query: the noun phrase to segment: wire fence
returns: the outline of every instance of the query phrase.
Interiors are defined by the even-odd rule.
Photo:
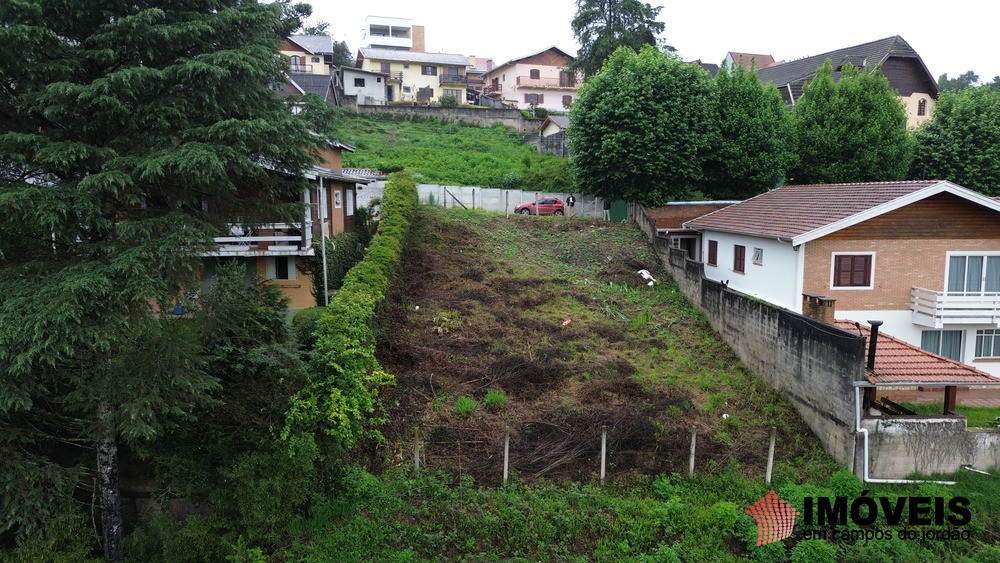
[[[726,467],[733,463],[763,469],[762,477],[770,484],[775,457],[777,432],[775,427],[744,430],[736,441],[718,433],[693,428],[688,432],[667,432],[637,433],[623,428],[621,423],[574,427],[551,421],[539,420],[485,435],[482,428],[447,426],[439,426],[429,430],[418,428],[413,431],[407,459],[417,469],[444,468],[473,476],[479,483],[500,485],[516,474],[527,481],[550,477],[568,477],[578,481],[598,480],[602,484],[608,476],[638,470],[645,474],[709,472],[715,468]]]

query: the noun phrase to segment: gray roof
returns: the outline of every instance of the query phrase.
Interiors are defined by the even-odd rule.
[[[333,41],[330,36],[322,35],[293,35],[288,37],[289,40],[295,43],[307,51],[314,54],[321,53],[333,53]]]
[[[291,82],[295,84],[304,93],[311,93],[316,94],[326,99],[332,78],[330,75],[321,75],[305,73],[291,73],[289,76]]]
[[[432,53],[372,48],[361,48],[359,51],[362,58],[376,60],[422,63],[451,65],[465,67],[470,65],[468,57],[460,54]]]
[[[549,122],[555,123],[559,128],[563,129],[567,129],[570,125],[569,115],[549,115],[543,122],[540,127],[544,128],[547,124]]]
[[[765,83],[772,82],[780,88],[791,84],[797,100],[801,91],[802,85],[813,77],[818,69],[828,57],[832,61],[834,71],[833,76],[834,80],[839,80],[841,67],[849,63],[854,67],[871,69],[891,57],[913,58],[923,64],[918,54],[902,37],[897,35],[867,43],[844,48],[788,62],[777,63],[757,71],[761,81]]]

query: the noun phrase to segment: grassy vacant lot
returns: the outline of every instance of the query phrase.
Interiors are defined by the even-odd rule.
[[[831,462],[791,407],[738,362],[660,269],[646,241],[635,227],[569,218],[505,217],[494,214],[425,208],[419,214],[417,243],[408,253],[402,277],[381,316],[380,362],[399,379],[386,396],[390,422],[383,429],[386,440],[368,448],[368,469],[348,468],[340,494],[316,497],[309,517],[291,522],[288,560],[641,561],[999,561],[1000,475],[957,474],[958,485],[866,485]],[[972,512],[971,541],[857,540],[804,540],[801,516],[790,540],[756,547],[756,525],[743,510],[773,487],[782,498],[801,508],[805,496],[886,496],[969,497]],[[766,439],[772,425],[779,430],[773,485],[763,483]],[[609,482],[602,488],[597,479],[601,426],[608,429]],[[503,436],[509,426],[513,482],[501,486]],[[691,428],[699,432],[696,476],[686,476]],[[413,432],[418,431],[426,466],[417,474],[412,468]],[[646,268],[661,281],[650,289],[635,273]],[[882,516],[870,529],[888,529]]]
[[[488,128],[431,119],[397,120],[342,111],[332,127],[332,136],[357,148],[357,152],[344,154],[344,167],[361,167],[388,170],[406,169],[414,172],[423,183],[477,186],[497,188],[523,188],[544,191],[572,191],[572,179],[567,161],[558,157],[539,154],[533,147],[523,143],[521,134],[499,124]]]

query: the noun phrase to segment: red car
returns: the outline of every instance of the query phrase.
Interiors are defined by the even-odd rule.
[[[542,198],[536,201],[527,203],[522,203],[515,208],[514,213],[540,215],[565,215],[564,202],[558,198]]]

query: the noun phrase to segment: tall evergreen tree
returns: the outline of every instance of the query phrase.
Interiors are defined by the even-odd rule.
[[[899,180],[906,176],[913,156],[913,137],[906,127],[905,109],[885,77],[879,72],[866,72],[848,65],[844,67],[837,83],[832,78],[832,62],[828,59],[804,89],[792,112],[797,144],[797,165],[791,175],[794,183],[831,183]]]
[[[789,111],[773,84],[762,84],[754,73],[737,66],[733,69],[720,71],[715,80],[717,99],[715,117],[718,134],[715,145],[707,164],[705,195],[717,199],[745,199],[772,189],[784,181],[794,156],[794,138]]]
[[[1000,94],[988,86],[965,88],[960,91],[943,93],[934,108],[934,117],[916,132],[916,146],[911,177],[948,180],[988,195],[1000,195]]]
[[[663,7],[656,7],[638,0],[577,0],[577,11],[571,23],[574,34],[581,46],[573,66],[589,77],[599,71],[607,58],[619,47],[626,47],[636,52],[646,45],[654,46],[658,45],[657,36],[665,30],[665,24],[655,20]],[[673,50],[670,46],[665,50]]]
[[[710,78],[701,68],[648,46],[637,53],[622,47],[610,57],[602,70],[586,82],[571,110],[571,126],[568,131],[574,169],[580,191],[607,199],[622,199],[652,206],[688,196],[702,187],[704,159],[712,145],[714,94]]]
[[[0,3],[0,163],[0,447],[1,531],[13,529],[23,535],[52,514],[53,496],[71,493],[80,475],[56,441],[94,452],[106,559],[121,561],[122,518],[117,483],[118,442],[154,437],[171,416],[183,415],[208,398],[218,383],[203,371],[196,352],[171,334],[173,327],[154,315],[155,303],[166,306],[182,287],[194,287],[198,257],[228,220],[280,220],[295,217],[302,189],[297,173],[314,161],[307,147],[314,140],[268,85],[283,82],[286,66],[277,50],[278,36],[299,26],[282,15],[301,12],[301,7],[242,0],[159,0],[156,4],[24,0]]]

